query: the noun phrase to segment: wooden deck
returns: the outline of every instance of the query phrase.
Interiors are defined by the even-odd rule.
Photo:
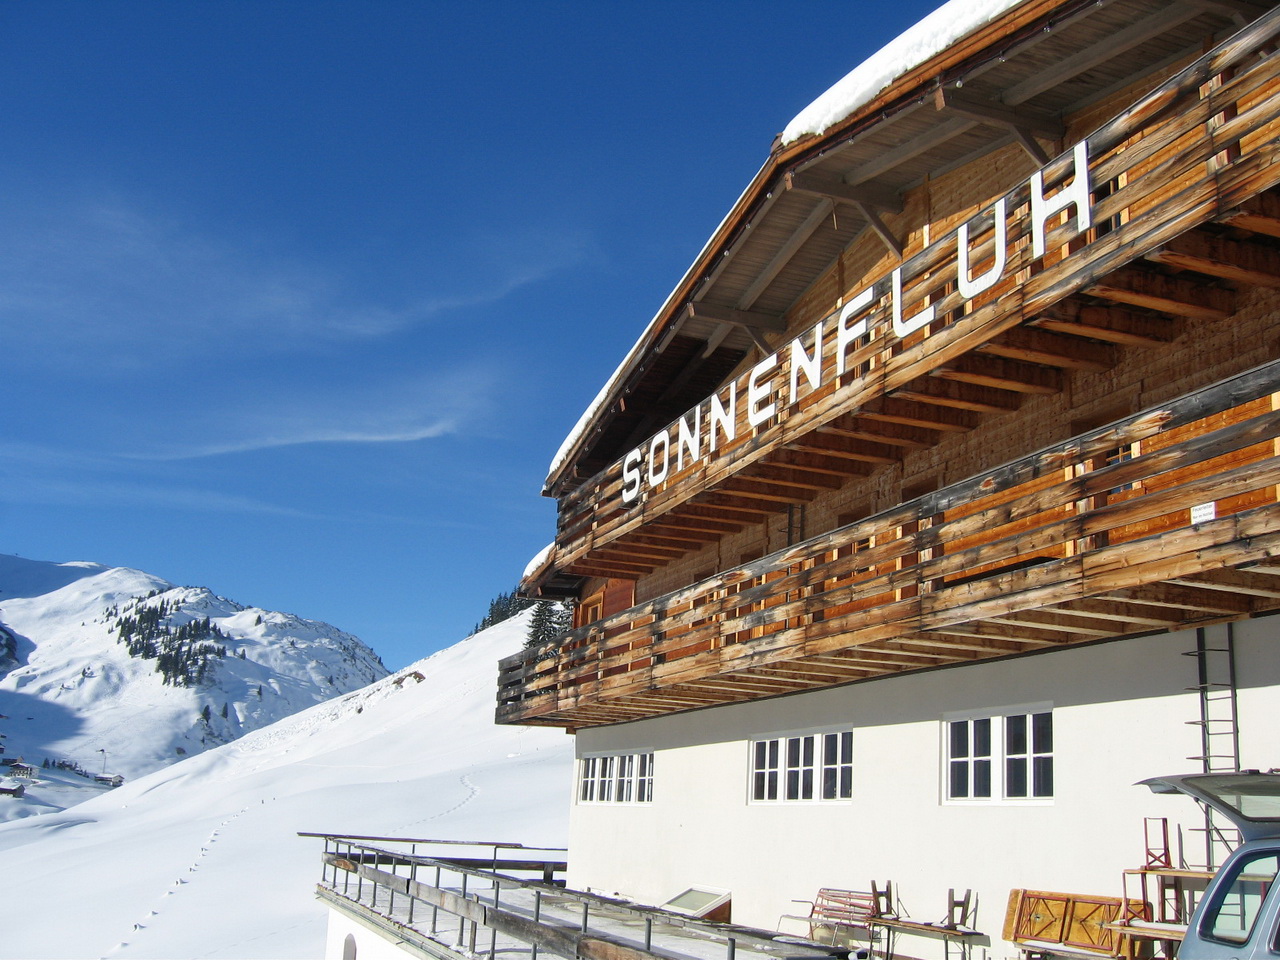
[[[1080,234],[1074,214],[1050,219],[1044,251],[1038,252],[1031,220],[1032,186],[1025,182],[1000,198],[1006,211],[1002,237],[988,203],[961,244],[954,230],[904,262],[895,274],[870,279],[866,334],[840,344],[835,333],[839,311],[827,318],[824,339],[810,331],[778,350],[766,377],[747,371],[657,435],[671,455],[650,470],[653,444],[643,445],[643,495],[625,499],[626,456],[561,496],[555,567],[564,575],[639,578],[708,543],[901,459],[919,434],[934,437],[979,428],[984,416],[1016,409],[1027,396],[1062,391],[1073,370],[1104,370],[1116,364],[1117,350],[1141,349],[1170,340],[1176,319],[1223,320],[1233,313],[1238,290],[1253,285],[1280,287],[1280,254],[1269,239],[1280,235],[1280,200],[1268,191],[1280,183],[1280,61],[1271,53],[1280,33],[1280,10],[1273,10],[1228,42],[1186,67],[1040,170],[1046,195],[1072,181],[1085,155],[1092,189],[1091,226]],[[965,280],[993,269],[1002,247],[1007,258],[994,284],[975,293],[958,282],[961,253],[969,253]],[[731,428],[722,422],[715,451],[686,456],[690,431],[702,430],[701,444],[709,445],[716,405],[730,414]],[[752,403],[753,377],[756,397],[766,380],[777,410],[761,420],[766,403]],[[832,372],[814,387],[811,363]],[[932,321],[914,328],[920,311],[932,311]]]
[[[563,641],[526,649],[500,665],[498,720],[502,722],[580,727],[798,691],[895,673],[1251,616],[1280,607],[1280,408],[1280,360],[1089,433],[575,630]]]

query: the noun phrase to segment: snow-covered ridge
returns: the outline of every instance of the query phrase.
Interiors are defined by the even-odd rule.
[[[0,555],[0,631],[11,638],[15,656],[5,659],[5,641],[0,641],[0,739],[6,759],[21,756],[30,764],[64,761],[89,773],[119,774],[130,779],[240,737],[315,704],[354,691],[388,674],[377,655],[356,637],[321,622],[240,604],[202,587],[182,587],[137,570],[84,563],[56,564]],[[0,819],[57,809],[84,793],[67,786],[65,790],[32,788],[20,809],[0,809]]]

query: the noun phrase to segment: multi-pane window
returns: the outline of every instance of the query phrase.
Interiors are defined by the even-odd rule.
[[[1052,712],[1047,710],[961,718],[946,721],[945,796],[951,800],[1015,800],[1052,798],[1054,792],[1053,773],[1053,735]]]
[[[851,731],[829,732],[754,741],[751,748],[751,800],[756,801],[797,801],[846,800],[852,798],[852,768],[853,736]]]
[[[624,754],[586,757],[581,760],[578,796],[580,803],[615,803],[652,802],[654,785],[653,777],[654,761],[652,753]]]

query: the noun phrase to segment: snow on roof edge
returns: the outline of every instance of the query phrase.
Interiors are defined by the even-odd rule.
[[[524,570],[521,577],[522,583],[539,570],[545,565],[555,545],[554,541],[544,547],[529,561]]]
[[[897,79],[919,66],[967,34],[1017,5],[1024,0],[949,0],[866,59],[796,115],[781,134],[781,145],[788,145],[807,135],[819,135],[863,106]]]

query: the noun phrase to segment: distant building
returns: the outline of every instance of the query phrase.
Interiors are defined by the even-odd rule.
[[[121,786],[124,782],[123,776],[118,774],[110,775],[101,774],[94,777],[95,782],[108,785],[114,788]]]
[[[25,791],[25,785],[20,783],[12,785],[0,785],[0,795],[5,795],[17,798],[23,798]]]

